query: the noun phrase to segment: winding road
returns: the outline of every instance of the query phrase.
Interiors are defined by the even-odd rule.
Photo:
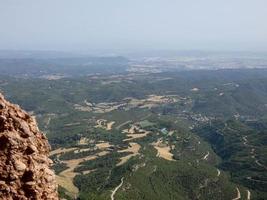
[[[111,200],[112,200],[116,199],[114,197],[116,193],[123,184],[124,177],[121,178],[121,183],[113,190],[111,196]]]
[[[209,154],[209,150],[207,153],[203,158],[203,160],[207,160],[210,153]]]
[[[221,173],[221,172],[218,168],[217,170],[217,177],[219,177]]]
[[[232,200],[236,200],[241,199],[241,195],[238,187],[236,187],[237,195],[237,197],[232,199]]]
[[[254,159],[256,164],[260,167],[265,168],[263,169],[267,170],[267,166],[266,166],[261,163],[260,162],[257,158],[256,160],[255,146],[251,145],[248,144],[249,140],[248,142],[247,136],[242,137],[243,140],[243,144],[248,147],[251,147],[250,154],[251,154],[251,158],[252,158]]]

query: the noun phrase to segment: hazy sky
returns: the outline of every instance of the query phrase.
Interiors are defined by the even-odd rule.
[[[22,49],[57,50],[79,50],[102,49],[167,49],[188,50],[192,49],[217,50],[252,50],[267,51],[267,0],[0,0],[0,49]]]

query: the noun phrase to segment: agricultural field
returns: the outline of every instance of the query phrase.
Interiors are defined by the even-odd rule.
[[[120,74],[98,74],[75,77],[58,76],[18,77],[1,75],[0,84],[0,89],[10,101],[17,103],[36,117],[40,128],[48,137],[52,150],[49,157],[54,161],[53,169],[55,170],[61,197],[67,199],[94,200],[122,200],[126,199],[147,200],[153,199],[157,200],[172,199],[178,200],[201,199],[248,199],[267,199],[267,136],[266,131],[267,123],[266,119],[267,107],[267,71],[263,69],[194,71],[174,72],[137,73],[132,66],[131,71],[124,71]]]

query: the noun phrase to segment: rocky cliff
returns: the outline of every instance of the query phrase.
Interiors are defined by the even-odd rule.
[[[12,104],[5,100],[2,94],[0,94],[0,200],[25,200],[31,199],[58,200],[57,190],[57,186],[54,173],[49,168],[53,162],[48,157],[50,147],[46,138],[38,129],[34,118],[30,116],[18,106]]]

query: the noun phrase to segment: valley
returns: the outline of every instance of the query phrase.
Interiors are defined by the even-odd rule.
[[[37,120],[41,129],[46,133],[52,148],[50,157],[54,162],[53,168],[55,171],[61,197],[66,199],[97,200],[142,199],[146,200],[153,199],[157,200],[172,199],[182,200],[191,199],[267,199],[267,156],[266,133],[267,123],[266,118],[267,108],[265,103],[267,99],[267,71],[254,69],[169,72],[135,72],[132,66],[130,71],[120,75],[98,74],[77,77],[21,78],[13,78],[1,75],[0,89],[11,100],[33,114]]]

